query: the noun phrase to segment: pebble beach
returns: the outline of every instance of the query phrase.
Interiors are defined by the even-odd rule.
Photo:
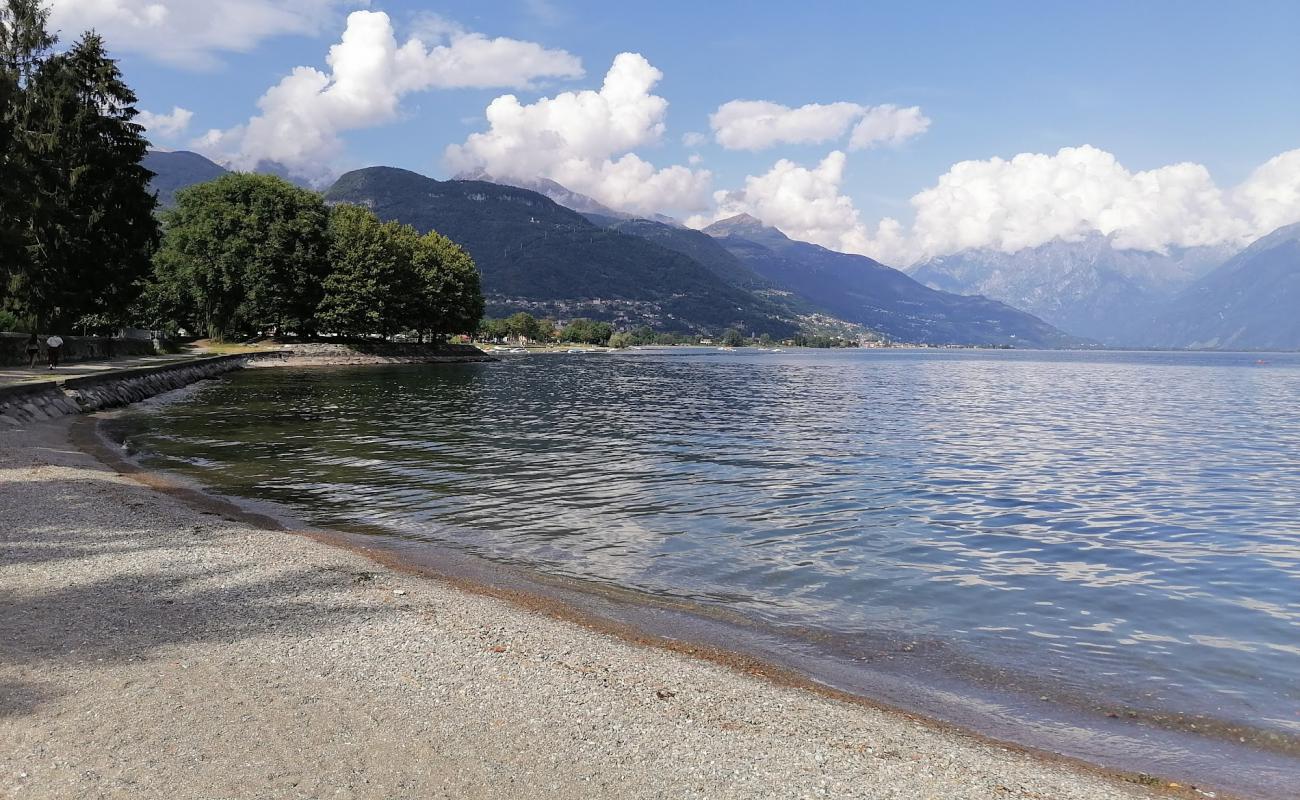
[[[393,568],[310,537],[249,525],[159,491],[106,465],[72,443],[70,419],[0,431],[0,599],[0,796],[18,798],[580,798],[1126,798],[1197,795],[1002,745],[906,715],[782,685],[674,651],[638,644],[502,600]]]

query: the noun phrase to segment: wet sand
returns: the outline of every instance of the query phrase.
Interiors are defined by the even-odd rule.
[[[295,536],[162,492],[104,465],[69,441],[69,420],[0,432],[0,599],[0,795],[19,797],[620,797],[1125,798],[1200,794],[1185,787],[1147,786],[1082,765],[1008,747],[903,714],[841,700],[751,674],[741,662],[710,661],[592,629],[563,614],[425,578],[308,536]]]

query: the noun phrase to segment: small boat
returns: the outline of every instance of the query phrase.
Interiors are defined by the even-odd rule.
[[[521,347],[516,347],[508,350],[508,352],[518,354],[524,354],[528,353],[528,349]]]
[[[571,348],[566,351],[566,353],[571,354],[584,354],[590,352],[589,350],[578,348]]]

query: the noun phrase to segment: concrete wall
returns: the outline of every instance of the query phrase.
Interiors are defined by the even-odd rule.
[[[68,379],[61,383],[51,381],[0,387],[0,425],[17,426],[73,414],[121,406],[141,400],[243,367],[248,359],[245,355],[219,356],[156,367],[147,367]]]
[[[152,340],[134,338],[84,337],[61,335],[64,340],[60,361],[67,363],[121,356],[154,354],[155,350]],[[25,350],[29,334],[0,332],[0,366],[25,366],[30,362]],[[39,363],[44,363],[46,359],[45,341],[49,336],[49,332],[38,335],[40,350]]]

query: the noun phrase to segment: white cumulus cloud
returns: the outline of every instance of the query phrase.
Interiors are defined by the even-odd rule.
[[[1063,148],[1054,154],[1021,153],[1008,160],[997,158],[956,163],[932,186],[911,199],[916,215],[911,234],[916,248],[923,255],[936,255],[973,247],[989,247],[1009,253],[1056,239],[1076,240],[1094,231],[1111,237],[1118,248],[1162,251],[1170,246],[1190,246],[1240,242],[1252,234],[1248,215],[1217,187],[1204,165],[1181,163],[1138,172],[1129,171],[1111,153],[1086,145]]]
[[[649,213],[667,209],[696,210],[707,204],[711,173],[677,165],[659,169],[632,151],[639,147],[658,143],[665,133],[668,102],[651,92],[663,75],[640,54],[624,53],[617,55],[599,90],[568,91],[524,105],[514,94],[497,97],[486,108],[487,131],[471,134],[464,143],[447,147],[444,161],[456,172],[483,170],[501,179],[549,178],[616,208],[637,213]]]
[[[889,217],[873,227],[863,222],[851,198],[842,192],[846,156],[835,150],[813,169],[782,159],[763,175],[747,177],[743,189],[716,192],[714,213],[691,218],[697,226],[744,211],[796,238],[842,251],[867,255],[888,264],[901,265],[970,248],[990,248],[1010,253],[1057,239],[1073,241],[1095,232],[1108,236],[1116,248],[1164,251],[1171,247],[1230,244],[1240,245],[1283,225],[1300,222],[1300,149],[1283,153],[1257,168],[1245,182],[1230,191],[1219,188],[1204,165],[1184,162],[1136,172],[1128,170],[1111,153],[1087,145],[1063,148],[1054,154],[1022,153],[1012,158],[963,161],[952,166],[936,183],[910,198],[916,214],[910,228]]]
[[[859,150],[881,145],[897,145],[928,130],[931,120],[923,114],[918,106],[903,108],[890,104],[885,104],[866,109],[860,121],[854,126],[849,143],[850,150]]]
[[[1300,148],[1278,155],[1257,168],[1233,193],[1233,200],[1238,206],[1248,210],[1256,233],[1266,233],[1279,227],[1300,221]]]
[[[134,120],[145,128],[148,136],[156,138],[170,138],[178,136],[186,131],[193,117],[193,112],[189,110],[175,105],[169,113],[156,113],[145,110],[140,112]]]
[[[542,78],[570,78],[582,75],[581,61],[564,50],[549,50],[535,43],[505,38],[491,38],[443,24],[433,34],[427,26],[423,35],[442,37],[431,45],[415,36],[399,46],[389,17],[381,12],[357,11],[350,14],[340,42],[332,46],[327,57],[328,72],[300,65],[258,100],[260,112],[243,125],[231,129],[210,131],[194,143],[197,148],[238,169],[252,169],[261,161],[277,161],[294,174],[320,183],[335,173],[342,151],[341,132],[383,124],[399,117],[401,97],[409,93],[433,89],[506,86],[525,87]]]
[[[735,100],[722,104],[710,117],[710,124],[717,142],[727,149],[759,151],[780,144],[818,144],[841,138],[853,126],[848,148],[855,150],[882,144],[898,144],[925,131],[931,124],[918,107],[900,108],[894,105],[866,106],[854,103],[809,104],[795,108],[768,101]]]
[[[362,0],[50,0],[51,26],[65,38],[72,38],[91,28],[102,34],[113,49],[139,53],[157,60],[188,67],[207,67],[216,63],[216,54],[224,52],[247,52],[266,39],[278,36],[316,34],[333,21],[342,7],[367,4]]]
[[[874,238],[863,222],[851,198],[841,192],[847,158],[843,151],[833,151],[814,167],[806,167],[782,158],[766,174],[746,177],[744,187],[738,190],[714,192],[716,206],[712,214],[693,217],[687,223],[699,227],[715,220],[746,213],[798,240],[815,243],[837,251],[867,254],[880,257],[880,248],[874,239],[888,239],[892,246],[897,246],[897,224],[891,220],[881,226]]]

